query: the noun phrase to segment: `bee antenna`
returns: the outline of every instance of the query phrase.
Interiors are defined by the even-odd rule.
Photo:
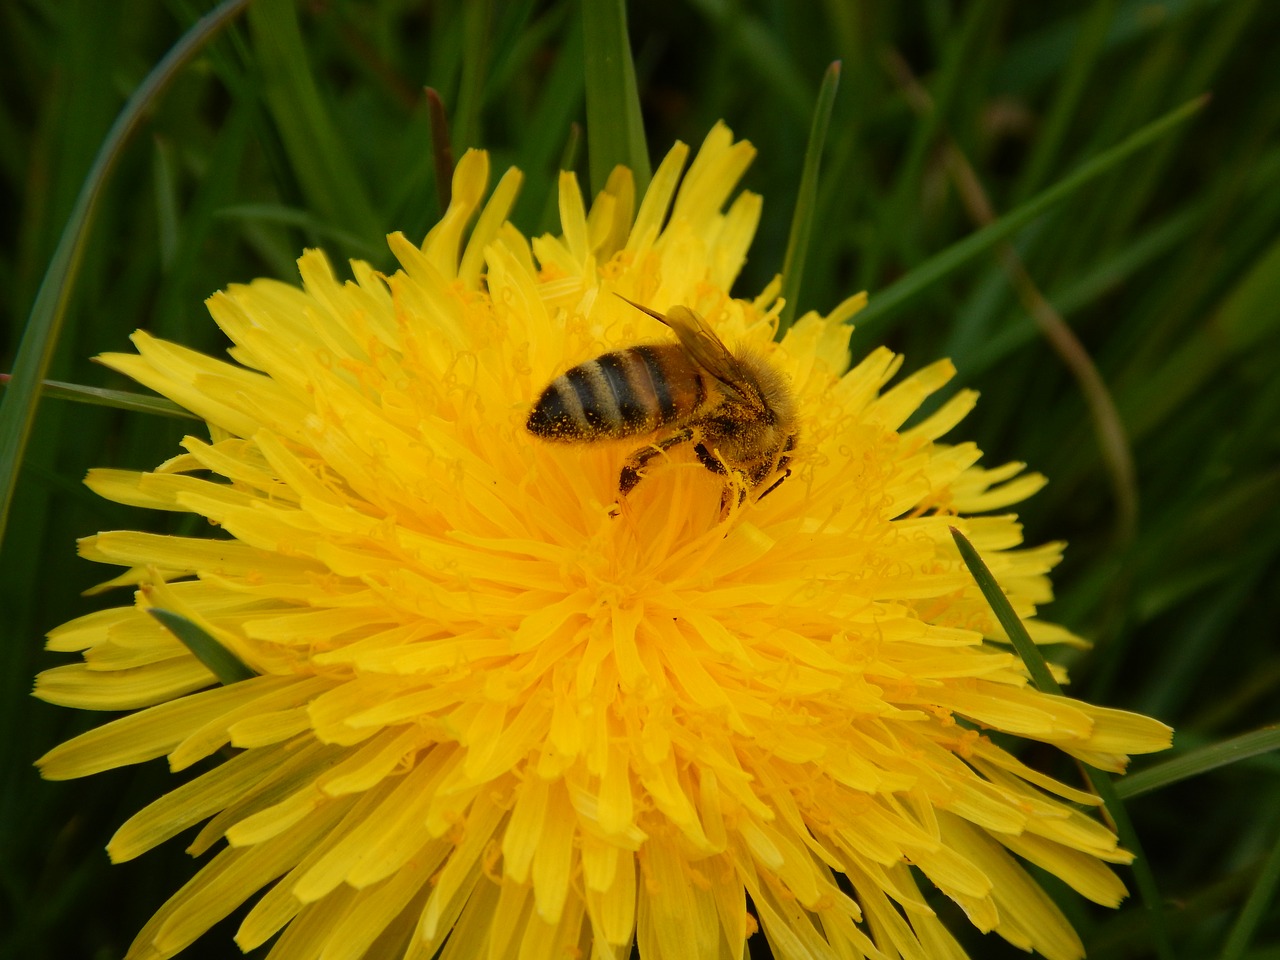
[[[648,307],[638,303],[620,294],[615,292],[614,295],[635,308],[661,322],[665,325],[669,325],[666,317],[662,314]]]

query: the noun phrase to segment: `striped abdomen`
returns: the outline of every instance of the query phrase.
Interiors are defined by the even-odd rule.
[[[702,409],[709,399],[710,378],[695,366],[679,344],[656,344],[610,352],[572,368],[549,385],[536,402],[526,425],[533,434],[554,440],[576,441],[617,438],[648,433],[662,426],[687,419]]]

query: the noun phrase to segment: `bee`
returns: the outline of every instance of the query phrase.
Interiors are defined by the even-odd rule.
[[[618,490],[625,497],[640,481],[645,467],[653,458],[684,444],[692,444],[695,456],[704,468],[727,479],[721,506],[726,508],[731,474],[741,476],[740,505],[749,491],[776,477],[758,497],[771,493],[791,472],[789,465],[797,439],[795,401],[783,375],[757,354],[731,352],[702,317],[685,306],[673,306],[666,315],[624,298],[627,303],[665,324],[676,334],[677,342],[645,344],[608,352],[572,368],[551,382],[540,395],[526,421],[529,432],[552,442],[586,443],[652,434],[656,438],[632,452],[619,473]]]

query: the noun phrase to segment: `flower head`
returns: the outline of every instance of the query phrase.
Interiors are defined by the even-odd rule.
[[[953,371],[939,362],[890,385],[902,361],[883,348],[849,366],[847,322],[864,298],[801,318],[777,344],[778,284],[749,301],[729,296],[760,215],[759,197],[732,193],[754,150],[717,126],[681,179],[687,148],[672,149],[637,208],[631,173],[620,167],[587,212],[572,174],[561,176],[562,236],[527,239],[505,220],[521,178],[510,170],[485,204],[489,160],[473,151],[459,163],[450,209],[420,247],[393,234],[400,271],[386,276],[357,261],[343,283],[318,251],[301,257],[302,289],[265,279],[212,296],[208,308],[233,343],[229,364],[138,332],[136,353],[103,360],[207,420],[210,439],[185,438],[182,453],[151,472],[93,470],[87,483],[103,496],[130,505],[197,514],[221,531],[203,538],[106,531],[81,543],[84,557],[129,568],[112,583],[137,587],[134,604],[85,616],[53,631],[48,646],[85,657],[40,675],[38,696],[84,709],[137,710],[55,749],[40,761],[46,777],[67,778],[163,756],[177,772],[232,746],[233,753],[127,820],[107,849],[125,861],[201,822],[190,852],[222,848],[155,916],[134,942],[130,960],[172,956],[260,890],[236,937],[245,950],[280,934],[272,958],[484,956],[627,956],[634,941],[644,959],[738,956],[759,924],[777,957],[961,956],[917,881],[956,901],[975,925],[1052,958],[1079,956],[1079,940],[1018,860],[1042,866],[1094,901],[1115,905],[1125,891],[1106,864],[1129,860],[1107,828],[1078,808],[1095,798],[1031,769],[988,738],[987,729],[1049,744],[1106,770],[1169,742],[1161,723],[1033,690],[953,548],[947,527],[960,526],[981,551],[1038,642],[1073,642],[1068,631],[1034,619],[1061,547],[1020,548],[1020,527],[1004,510],[1042,485],[1017,464],[984,469],[972,443],[939,443],[975,402],[965,391],[910,427],[903,425]],[[647,460],[644,480],[619,501],[619,470],[638,442],[549,443],[525,429],[532,403],[557,374],[608,350],[672,340],[670,332],[621,298],[657,308],[691,307],[734,349],[751,350],[790,384],[800,427],[789,478],[766,497],[721,500],[727,483],[683,444]],[[249,666],[256,676],[224,685],[146,610],[155,607],[184,616]]]

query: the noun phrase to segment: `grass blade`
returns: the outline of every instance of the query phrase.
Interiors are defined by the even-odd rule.
[[[200,421],[198,417],[166,398],[45,379],[40,386],[41,396],[136,412]],[[0,375],[0,384],[7,387],[11,381],[9,375]]]
[[[155,102],[191,58],[247,5],[249,0],[226,0],[195,24],[163,58],[130,97],[110,129],[85,180],[37,294],[14,363],[11,384],[0,407],[0,544],[4,536],[20,465],[30,436],[42,383],[57,344],[58,336],[102,192],[126,143]]]
[[[1051,107],[1033,146],[1031,155],[1019,179],[1016,195],[1020,200],[1043,183],[1052,162],[1060,156],[1070,123],[1082,98],[1088,80],[1103,50],[1108,30],[1114,17],[1117,0],[1095,0],[1092,10],[1082,16],[1078,35]]]
[[[434,171],[438,206],[441,215],[447,210],[451,201],[452,178],[454,170],[454,156],[450,142],[446,109],[437,89],[427,87],[425,91],[428,105]]]
[[[1127,243],[1089,266],[1077,275],[1068,276],[1048,297],[1062,316],[1069,316],[1091,305],[1103,296],[1113,291],[1140,270],[1176,248],[1202,224],[1209,209],[1207,204],[1198,203],[1190,205],[1132,237]],[[1036,338],[1037,330],[1033,319],[1022,314],[993,335],[981,337],[966,330],[953,333],[946,347],[941,352],[955,361],[962,377],[969,380],[983,373]]]
[[[951,533],[965,563],[1030,674],[1033,682],[1039,690],[1057,695],[1062,695],[1062,689],[1054,678],[1039,648],[1033,643],[1016,613],[1008,601],[1003,591],[976,550],[964,535],[953,526]]]
[[[581,126],[577,123],[572,123],[569,128],[568,135],[562,148],[558,170],[577,170],[582,137]],[[538,221],[539,231],[545,233],[555,233],[560,225],[559,217],[558,194],[554,188],[547,191],[541,215]]]
[[[1265,912],[1272,903],[1280,882],[1280,837],[1278,837],[1269,854],[1229,934],[1220,956],[1220,960],[1238,960],[1245,955],[1245,951],[1262,921]]]
[[[332,124],[326,100],[317,87],[299,25],[296,6],[291,0],[258,0],[250,10],[255,60],[261,72],[263,94],[308,207],[321,213],[323,217],[373,243],[379,240],[386,231],[367,194],[345,142]]]
[[[603,189],[613,168],[620,163],[630,167],[634,176],[637,196],[642,196],[647,188],[651,172],[628,33],[624,0],[582,0],[587,130],[591,191],[593,195]]]
[[[905,251],[916,244],[911,227],[918,223],[915,213],[918,206],[927,160],[941,129],[950,120],[954,104],[966,81],[965,71],[976,45],[990,35],[998,5],[990,0],[963,6],[963,21],[955,32],[949,33],[940,53],[942,61],[937,80],[933,83],[931,92],[934,108],[915,125],[903,159],[899,167],[889,204],[890,213],[894,220],[908,228],[900,233],[898,240]]]
[[[782,294],[785,300],[779,323],[779,335],[783,334],[794,320],[816,209],[820,165],[841,72],[841,61],[835,61],[828,68],[824,75],[815,107],[784,263]]]
[[[456,153],[463,153],[467,148],[483,146],[480,122],[484,98],[484,83],[490,55],[490,37],[493,11],[491,0],[473,0],[462,7],[464,48],[462,60],[462,74],[459,87],[452,141]]]
[[[147,611],[177,638],[185,646],[226,686],[258,675],[224,646],[194,623],[181,615],[165,609],[152,607]]]
[[[1082,764],[1083,769],[1111,819],[1122,844],[1136,856],[1131,868],[1150,918],[1150,928],[1156,951],[1161,960],[1172,960],[1173,952],[1167,928],[1163,918],[1162,901],[1151,870],[1131,821],[1111,777],[1105,773]],[[1053,678],[1046,661],[1030,637],[995,578],[968,539],[953,526],[951,533],[961,555],[987,601],[1027,668],[1036,687],[1042,691],[1058,695],[1063,694],[1061,688]]]
[[[1280,726],[1270,726],[1193,750],[1125,777],[1117,787],[1117,794],[1126,799],[1152,792],[1221,767],[1280,749]]]
[[[863,341],[882,339],[902,315],[902,308],[924,290],[991,248],[1079,189],[1111,170],[1130,155],[1155,141],[1202,109],[1208,102],[1208,96],[1200,96],[1186,103],[1144,127],[1117,145],[1084,164],[1075,172],[991,224],[977,231],[921,264],[871,300],[868,306],[859,313],[856,336]]]
[[[545,86],[532,107],[516,163],[529,178],[519,197],[511,219],[523,230],[553,231],[558,224],[558,169],[573,169],[576,162],[576,143],[581,134],[581,125],[576,118],[581,118],[584,98],[583,43],[583,19],[574,12],[566,24],[559,54],[547,77]],[[566,131],[573,138],[575,145],[571,164],[564,160]],[[550,220],[544,215],[549,209],[554,216]]]
[[[342,229],[337,223],[318,218],[307,209],[294,208],[272,203],[227,204],[216,212],[215,218],[221,220],[233,220],[290,226],[306,231],[316,238],[326,239],[342,244],[348,253],[375,262],[383,252],[383,246],[367,238]]]

